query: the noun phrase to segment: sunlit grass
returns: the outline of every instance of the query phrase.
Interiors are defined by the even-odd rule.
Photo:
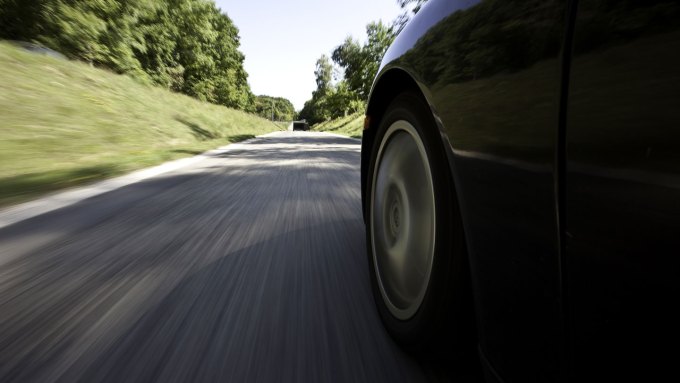
[[[312,131],[322,131],[345,135],[355,138],[361,138],[363,129],[364,115],[363,113],[356,113],[351,115],[317,124],[312,127]]]
[[[141,84],[130,78],[91,67],[84,63],[63,60],[27,52],[0,42],[0,141],[0,205],[20,202],[46,192],[120,174],[173,159],[194,154],[232,142],[272,131],[286,129],[271,122],[253,115],[200,101],[156,87]]]
[[[274,121],[273,123],[277,126],[279,130],[287,130],[292,121]]]

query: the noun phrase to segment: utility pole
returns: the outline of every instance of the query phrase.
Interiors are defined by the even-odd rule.
[[[274,99],[272,99],[271,116],[272,123],[274,120]]]

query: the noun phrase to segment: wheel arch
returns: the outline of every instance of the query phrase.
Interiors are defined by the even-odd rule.
[[[453,153],[447,137],[443,132],[443,127],[435,111],[428,92],[427,87],[418,82],[414,76],[407,70],[397,66],[381,70],[374,83],[366,110],[366,119],[362,138],[361,169],[362,209],[366,221],[366,199],[368,168],[371,158],[370,158],[375,139],[375,133],[381,120],[392,101],[401,93],[405,91],[412,91],[418,94],[428,105],[434,123],[433,127],[439,130],[440,141],[449,161],[449,171],[453,169],[452,159]]]
[[[438,138],[438,143],[444,152],[452,194],[450,198],[454,205],[462,240],[460,244],[464,260],[461,265],[465,270],[462,282],[465,288],[460,291],[460,304],[465,307],[468,314],[462,318],[460,323],[465,323],[464,326],[470,329],[470,336],[475,340],[471,341],[476,345],[477,339],[477,329],[474,293],[471,281],[471,272],[468,261],[468,243],[464,221],[460,207],[461,203],[453,163],[454,155],[452,147],[441,120],[438,116],[436,106],[432,101],[428,87],[417,80],[417,76],[400,67],[392,67],[382,71],[374,83],[366,110],[366,119],[362,139],[361,162],[361,185],[363,217],[366,224],[370,224],[367,208],[370,183],[368,179],[372,156],[376,142],[376,134],[380,124],[390,105],[398,95],[407,91],[412,91],[424,101],[427,106],[432,123],[426,125]]]

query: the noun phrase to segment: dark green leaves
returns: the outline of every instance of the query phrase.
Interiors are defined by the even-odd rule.
[[[333,65],[325,54],[317,62],[315,73],[317,85],[317,90],[313,92],[312,100],[307,101],[299,117],[306,120],[312,125],[329,119],[342,117],[362,110],[369,95],[373,80],[377,74],[382,58],[395,37],[393,28],[379,21],[369,23],[366,27],[367,41],[363,44],[351,37],[347,37],[343,43],[334,49],[332,59],[338,68],[334,70]],[[335,84],[331,83],[333,72],[342,73],[342,78]]]
[[[238,30],[229,17],[223,13],[210,0],[36,0],[32,1],[0,0],[0,38],[38,42],[68,56],[135,77],[143,82],[150,82],[207,101],[243,110],[253,110],[254,98],[247,82],[247,74],[243,67],[244,56],[239,50]]]
[[[291,121],[295,119],[295,110],[293,104],[288,99],[277,97],[272,97],[264,95],[260,95],[255,97],[255,113],[263,118],[272,119],[275,121]]]

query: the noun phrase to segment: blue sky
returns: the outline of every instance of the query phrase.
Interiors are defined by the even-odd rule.
[[[249,82],[253,93],[287,98],[292,102],[297,110],[301,109],[305,101],[309,99],[316,86],[314,75],[315,62],[324,53],[328,54],[349,35],[359,38],[363,41],[365,37],[365,26],[371,21],[381,19],[385,22],[391,22],[401,11],[395,0],[248,0],[242,1],[216,0],[217,5],[231,18],[240,30],[241,50],[246,55],[245,68],[249,75]]]

